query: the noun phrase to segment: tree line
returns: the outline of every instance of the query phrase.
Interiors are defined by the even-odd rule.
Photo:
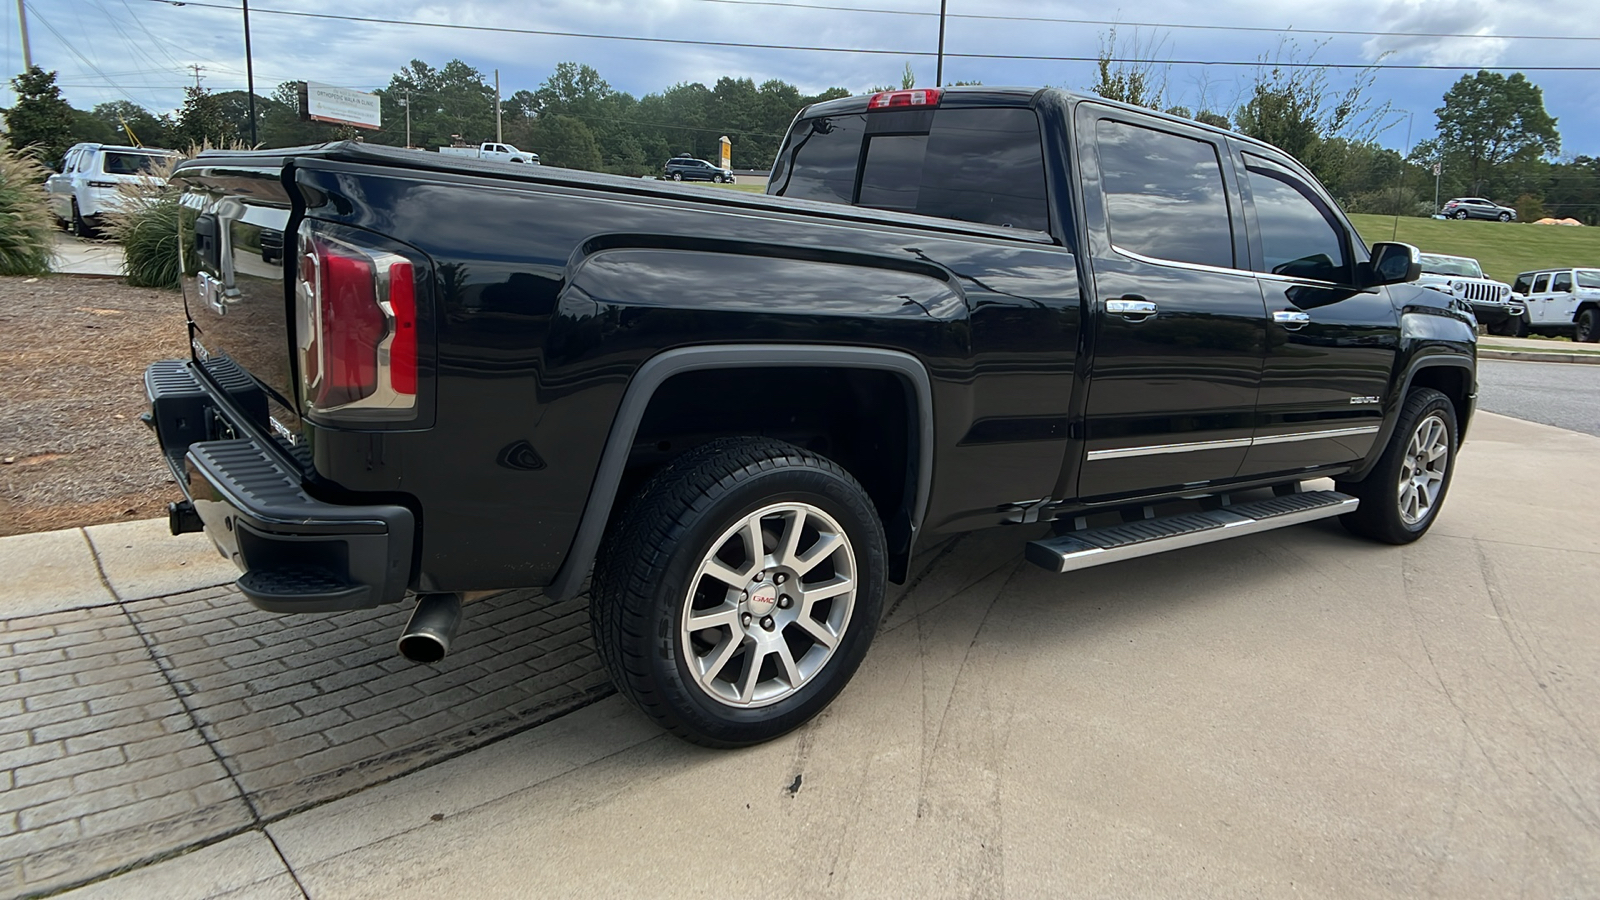
[[[1406,215],[1433,215],[1436,163],[1439,199],[1480,195],[1515,206],[1525,222],[1548,214],[1600,225],[1600,159],[1581,155],[1560,161],[1557,122],[1544,108],[1541,90],[1523,75],[1482,71],[1461,77],[1441,98],[1433,138],[1419,143],[1407,154],[1381,146],[1377,135],[1403,121],[1392,107],[1373,98],[1374,70],[1360,71],[1346,87],[1334,88],[1326,68],[1305,64],[1309,56],[1287,41],[1245,81],[1235,101],[1221,108],[1207,101],[1204,85],[1195,109],[1171,102],[1164,69],[1157,63],[1116,63],[1115,59],[1156,56],[1160,41],[1119,45],[1114,29],[1103,38],[1096,80],[1088,90],[1111,99],[1163,110],[1268,141],[1304,161],[1348,211]],[[721,136],[730,137],[735,168],[768,169],[793,116],[807,104],[853,94],[841,86],[810,95],[781,80],[721,77],[712,86],[687,81],[639,98],[614,88],[592,66],[564,61],[537,88],[513,90],[499,104],[504,141],[539,154],[545,164],[634,176],[659,173],[665,160],[680,153],[714,159]],[[300,115],[297,83],[287,82],[256,100],[256,141],[263,147],[286,147],[357,138],[384,145],[430,148],[491,140],[496,136],[495,89],[483,72],[457,59],[438,67],[413,59],[378,90],[384,127],[374,130],[305,121]],[[77,111],[61,99],[52,74],[36,68],[12,80],[19,100],[5,115],[13,146],[35,145],[44,161],[57,163],[71,143],[88,141],[170,147],[229,146],[250,140],[249,95],[188,87],[181,109],[159,114],[122,100]],[[896,85],[876,86],[873,90],[916,85],[909,65]]]

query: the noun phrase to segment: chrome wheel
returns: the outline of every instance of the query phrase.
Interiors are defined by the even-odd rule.
[[[1407,445],[1401,462],[1398,486],[1398,499],[1400,516],[1407,525],[1416,525],[1428,519],[1440,498],[1449,466],[1449,427],[1442,417],[1436,413],[1427,416],[1418,423]]]
[[[711,698],[728,706],[750,708],[766,706],[787,699],[811,681],[830,660],[849,626],[857,595],[856,561],[849,537],[838,521],[812,504],[793,502],[766,506],[743,517],[713,541],[690,584],[680,615],[679,639],[683,658],[696,684]]]

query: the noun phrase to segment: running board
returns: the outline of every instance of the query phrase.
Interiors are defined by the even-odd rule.
[[[1090,529],[1028,543],[1024,552],[1027,560],[1047,570],[1062,573],[1294,525],[1353,512],[1360,502],[1355,498],[1332,490],[1285,495],[1237,504],[1215,510],[1174,515],[1106,527]]]

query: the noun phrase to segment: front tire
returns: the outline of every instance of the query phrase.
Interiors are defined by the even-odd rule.
[[[1343,525],[1354,534],[1389,544],[1407,544],[1419,538],[1431,527],[1444,500],[1453,474],[1458,432],[1453,404],[1444,394],[1429,388],[1417,388],[1407,397],[1387,447],[1372,470],[1359,482],[1336,481],[1337,489],[1362,501],[1355,512],[1339,517]]]
[[[1578,316],[1576,322],[1575,340],[1579,342],[1592,343],[1600,342],[1600,309],[1590,307],[1581,311]]]
[[[848,682],[873,640],[882,610],[887,564],[884,533],[870,498],[850,474],[830,460],[787,443],[765,438],[726,438],[693,449],[656,474],[613,525],[595,570],[590,609],[595,642],[617,688],[660,726],[691,742],[714,747],[739,747],[770,740],[799,726],[821,712]]]
[[[683,178],[682,174],[676,172],[671,174],[671,180],[681,182]]]
[[[1498,220],[1501,222],[1510,222],[1512,217],[1510,213],[1503,212],[1498,215]]]

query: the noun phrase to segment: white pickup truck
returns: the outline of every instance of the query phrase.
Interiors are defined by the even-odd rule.
[[[440,154],[498,161],[538,165],[540,161],[537,153],[521,150],[508,143],[486,142],[477,147],[439,147]]]

